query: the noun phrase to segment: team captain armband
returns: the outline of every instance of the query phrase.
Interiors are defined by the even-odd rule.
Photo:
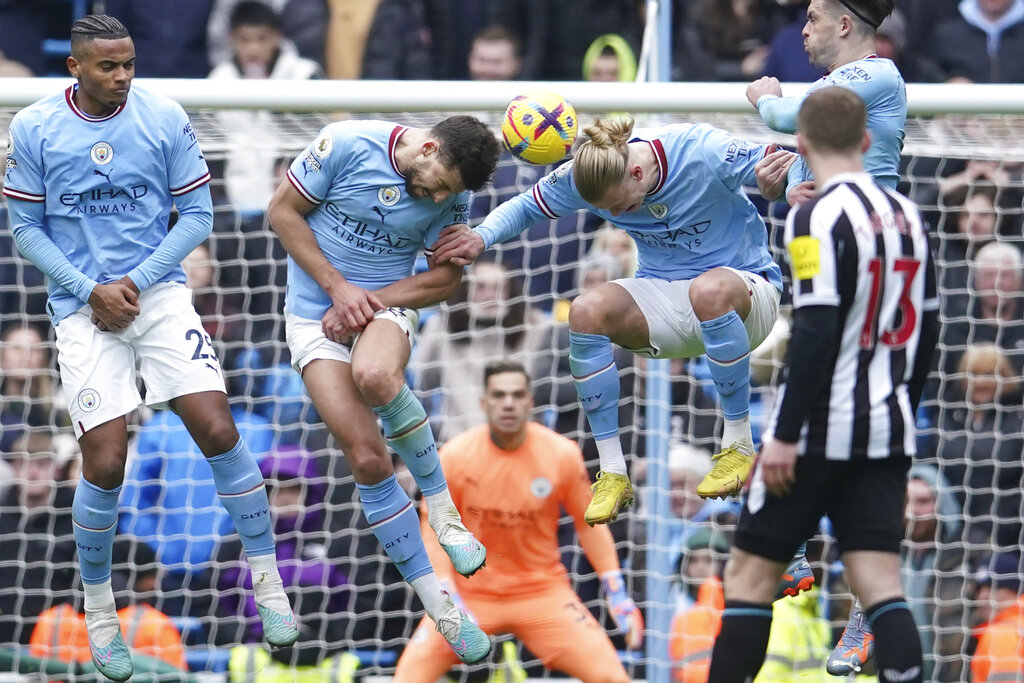
[[[794,237],[788,247],[794,277],[798,280],[811,279],[821,271],[820,255],[820,242],[817,238],[807,235]]]

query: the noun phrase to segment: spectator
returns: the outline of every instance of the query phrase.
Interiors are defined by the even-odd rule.
[[[875,53],[877,57],[892,60],[904,78],[905,82],[913,82],[941,80],[933,65],[927,60],[920,59],[918,55],[908,49],[907,23],[903,14],[896,8],[879,26],[875,35]]]
[[[210,70],[207,54],[207,23],[214,0],[189,0],[185,2],[164,2],[154,3],[147,0],[104,0],[104,10],[108,15],[117,17],[131,33],[137,57],[135,76],[158,78],[205,78]]]
[[[995,239],[999,220],[995,205],[996,189],[990,186],[979,186],[972,188],[966,185],[959,185],[942,195],[944,211],[939,223],[937,261],[940,266],[938,283],[943,315],[946,320],[955,320],[967,315],[971,300],[969,288],[971,265],[975,260],[981,247]]]
[[[515,80],[519,75],[522,63],[521,54],[521,43],[518,36],[502,26],[493,25],[483,29],[473,37],[468,58],[468,72],[471,80]]]
[[[0,50],[0,77],[32,77],[33,73],[27,66],[17,61],[10,59]]]
[[[280,20],[280,29],[284,36],[284,42],[302,57],[315,62],[323,69],[327,22],[329,14],[327,3],[322,0],[260,0],[271,7]],[[207,26],[207,45],[210,64],[217,65],[232,59],[230,40],[230,16],[236,6],[246,0],[214,0]]]
[[[474,265],[442,310],[426,322],[410,365],[418,390],[436,399],[433,414],[438,420],[437,433],[441,442],[484,421],[484,414],[480,404],[482,389],[478,380],[488,362],[505,357],[523,362],[538,378],[554,373],[556,330],[551,317],[530,306],[523,295],[521,278],[512,276],[503,265],[484,261]]]
[[[298,55],[293,45],[283,37],[281,19],[269,5],[257,0],[243,0],[235,5],[230,14],[230,52],[228,58],[218,64],[209,74],[210,79],[284,79],[299,80],[320,78],[323,74],[319,64]],[[230,137],[223,171],[227,196],[234,208],[244,216],[258,216],[261,220],[279,179],[275,175],[275,164],[283,154],[275,142],[279,137],[276,116],[266,111],[225,111],[218,112],[218,118],[224,128],[234,132]]]
[[[628,42],[621,35],[614,33],[610,33],[597,37],[587,49],[583,58],[583,79],[588,81],[603,82],[630,82],[636,80],[637,70],[637,64],[636,57]]]
[[[762,74],[769,51],[768,45],[771,39],[773,26],[769,18],[769,6],[759,0],[696,0],[687,11],[686,29],[679,39],[685,41],[690,80],[738,81],[755,79]]]
[[[49,352],[50,346],[38,328],[27,324],[19,324],[6,329],[0,339],[0,424],[3,428],[0,434],[0,451],[7,451],[27,427],[48,427],[67,426],[69,422],[57,382],[50,367]]]
[[[217,542],[232,531],[231,519],[219,500],[212,473],[201,452],[178,415],[169,411],[159,411],[141,424],[135,445],[136,455],[129,466],[123,486],[118,531],[122,534],[129,534],[148,544],[156,554],[165,571],[162,582],[163,598],[162,611],[176,616],[202,612],[212,598],[203,589],[209,587],[209,568]],[[269,422],[236,404],[230,409],[241,436],[258,461],[271,447],[275,431]]]
[[[937,26],[929,43],[928,56],[935,62],[941,79],[951,82],[1002,83],[1024,83],[1024,0],[964,0],[958,5],[959,15],[948,19]]]
[[[60,460],[53,436],[47,432],[33,430],[25,433],[17,439],[11,448],[4,451],[14,468],[15,482],[0,500],[0,545],[4,550],[6,560],[0,563],[0,638],[0,643],[18,643],[28,646],[37,616],[53,605],[71,599],[77,570],[75,542],[73,538],[71,512],[75,484],[62,478],[62,471],[68,464]]]
[[[961,0],[897,0],[897,6],[907,20],[907,51],[911,54],[920,56],[925,53],[935,27],[947,19],[958,16],[958,6]]]
[[[993,556],[988,569],[978,581],[977,599],[980,603],[979,610],[983,623],[980,627],[977,648],[971,660],[971,679],[973,683],[992,683],[1019,680],[1024,670],[1024,660],[1021,655],[1024,644],[1024,599],[1021,595],[1021,578],[1020,557],[1015,553],[1002,553]]]
[[[470,44],[466,39],[467,36],[474,36],[487,25],[501,23],[494,20],[494,6],[498,4],[495,0],[424,0],[426,21],[429,30],[433,78],[440,80],[466,80],[469,76],[467,67]]]
[[[1021,478],[1024,471],[1021,455],[1024,450],[1024,429],[1020,406],[1021,376],[1013,370],[1003,352],[993,343],[971,345],[961,359],[956,379],[958,392],[950,395],[955,402],[941,411],[939,436],[936,453],[940,470],[950,484],[964,510],[966,522],[963,538],[968,554],[974,557],[992,544],[1002,547],[1017,545],[1021,529]]]
[[[309,453],[295,446],[284,446],[276,449],[262,459],[260,468],[268,484],[279,568],[299,625],[301,641],[292,649],[271,651],[272,667],[317,667],[330,653],[338,651],[344,640],[350,605],[347,576],[338,563],[346,558],[340,554],[326,527],[326,480]],[[219,617],[214,635],[215,642],[222,645],[262,642],[262,627],[251,592],[251,578],[243,563],[240,539],[234,534],[222,540],[217,549],[213,583],[218,592],[217,612]]]
[[[423,0],[378,0],[362,57],[362,79],[406,80],[431,78],[430,35],[426,25]]]
[[[637,269],[638,261],[638,252],[636,243],[626,230],[617,227],[605,222],[596,233],[590,250],[594,253],[607,253],[617,259],[621,268],[622,277],[634,277]]]
[[[925,659],[925,681],[959,681],[963,666],[962,652],[966,635],[963,629],[964,607],[962,596],[964,572],[964,553],[960,540],[963,527],[963,509],[946,480],[933,464],[915,464],[909,472],[906,509],[907,529],[903,551],[902,566],[907,601],[919,627]]]

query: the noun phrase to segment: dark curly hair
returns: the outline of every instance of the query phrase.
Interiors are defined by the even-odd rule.
[[[495,135],[482,121],[467,115],[456,115],[443,120],[431,129],[430,134],[438,139],[440,160],[444,165],[458,170],[465,189],[477,191],[490,181],[495,169],[499,154],[499,147]]]

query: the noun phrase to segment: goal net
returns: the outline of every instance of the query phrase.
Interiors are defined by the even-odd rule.
[[[966,680],[969,632],[981,611],[972,580],[992,554],[1020,547],[1022,447],[1020,378],[1024,359],[1024,303],[1021,296],[1022,199],[1024,195],[1024,117],[960,114],[908,120],[900,189],[919,202],[931,227],[940,273],[943,325],[936,370],[921,411],[918,465],[942,476],[925,480],[937,501],[909,517],[905,559],[909,597],[934,675]],[[297,611],[313,616],[293,657],[306,664],[343,651],[356,653],[366,674],[387,676],[423,609],[379,548],[359,510],[351,472],[305,395],[284,343],[285,252],[267,225],[265,206],[285,167],[337,114],[201,109],[189,111],[213,174],[214,228],[203,252],[193,254],[187,268],[197,308],[225,369],[231,403],[242,431],[273,481],[299,483],[304,510],[299,521],[277,535],[295,556],[288,566],[317,567],[318,574],[289,569]],[[598,462],[568,371],[566,308],[581,288],[632,272],[630,242],[586,213],[534,224],[521,238],[498,246],[469,271],[464,285],[451,300],[427,312],[408,374],[441,442],[483,419],[478,403],[484,363],[506,355],[522,360],[535,376],[536,419],[581,444],[592,475]],[[713,385],[701,359],[652,363],[623,352],[617,355],[621,377],[620,420],[640,503],[611,526],[631,594],[644,611],[648,628],[646,648],[630,654],[606,611],[597,578],[577,542],[570,518],[562,519],[562,557],[582,599],[611,634],[634,679],[664,680],[682,665],[669,655],[673,614],[693,601],[703,577],[695,568],[703,527],[729,538],[737,511],[735,503],[702,503],[693,494],[721,428]],[[16,252],[6,218],[0,215],[0,361],[3,369],[1,450],[14,469],[0,481],[0,642],[27,648],[40,613],[63,602],[81,605],[68,510],[76,473],[74,443],[63,433],[52,446],[23,437],[51,427],[67,428],[41,274]],[[146,410],[130,417],[131,444],[120,526],[125,543],[114,557],[121,598],[147,601],[176,620],[193,671],[225,672],[233,643],[245,641],[255,621],[233,561],[229,519],[213,494],[208,469],[175,416]],[[842,629],[851,601],[826,524],[808,549],[821,586],[811,616],[826,629]],[[474,196],[470,214],[477,223],[495,206],[530,187],[550,169],[520,164],[505,154],[492,184]],[[639,113],[637,125],[705,121],[746,139],[793,144],[793,139],[769,131],[755,115],[727,113]],[[787,338],[785,318],[755,356],[752,416],[757,434],[769,409]],[[455,680],[478,680],[520,666],[532,677],[547,677],[536,656],[516,644],[496,649],[491,661],[452,670]],[[776,257],[786,207],[764,202],[749,190],[767,220]],[[412,125],[431,125],[445,113],[357,114]],[[1,139],[16,108],[0,109]],[[820,669],[837,630],[813,665]],[[496,111],[478,114],[497,128]]]

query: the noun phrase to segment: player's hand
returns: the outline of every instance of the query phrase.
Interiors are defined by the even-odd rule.
[[[322,331],[328,339],[334,342],[348,345],[361,330],[357,330],[350,328],[334,306],[331,306],[325,314],[322,320]]]
[[[750,83],[746,89],[746,96],[749,102],[756,108],[758,100],[765,95],[775,95],[781,97],[782,93],[781,85],[778,79],[774,77],[763,77]]]
[[[788,170],[797,157],[794,153],[781,149],[774,143],[768,147],[764,158],[755,165],[755,173],[757,186],[762,196],[769,201],[773,201],[781,197],[784,192],[786,183]]]
[[[816,189],[814,181],[804,181],[793,186],[787,193],[787,201],[791,207],[795,207],[813,198],[816,194]]]
[[[617,626],[624,636],[627,648],[635,650],[642,646],[644,635],[644,622],[642,613],[626,592],[624,582],[620,572],[616,571],[603,574],[601,579],[608,608]]]
[[[386,308],[375,293],[374,293],[343,280],[333,287],[330,293],[333,303],[333,307],[344,323],[350,330],[361,331],[373,318],[375,312]]]
[[[118,331],[123,329],[133,322],[140,312],[137,288],[125,284],[126,277],[121,280],[107,284],[98,284],[93,290],[89,297],[88,303],[92,307],[94,323],[100,329],[106,331]]]
[[[464,224],[458,224],[445,227],[442,231],[437,242],[432,246],[434,262],[438,264],[449,262],[457,266],[468,266],[484,251],[485,245],[482,237]]]
[[[768,492],[773,495],[779,497],[789,493],[795,481],[795,467],[797,459],[797,444],[784,442],[774,439],[764,445],[758,459],[757,467],[759,467]]]

